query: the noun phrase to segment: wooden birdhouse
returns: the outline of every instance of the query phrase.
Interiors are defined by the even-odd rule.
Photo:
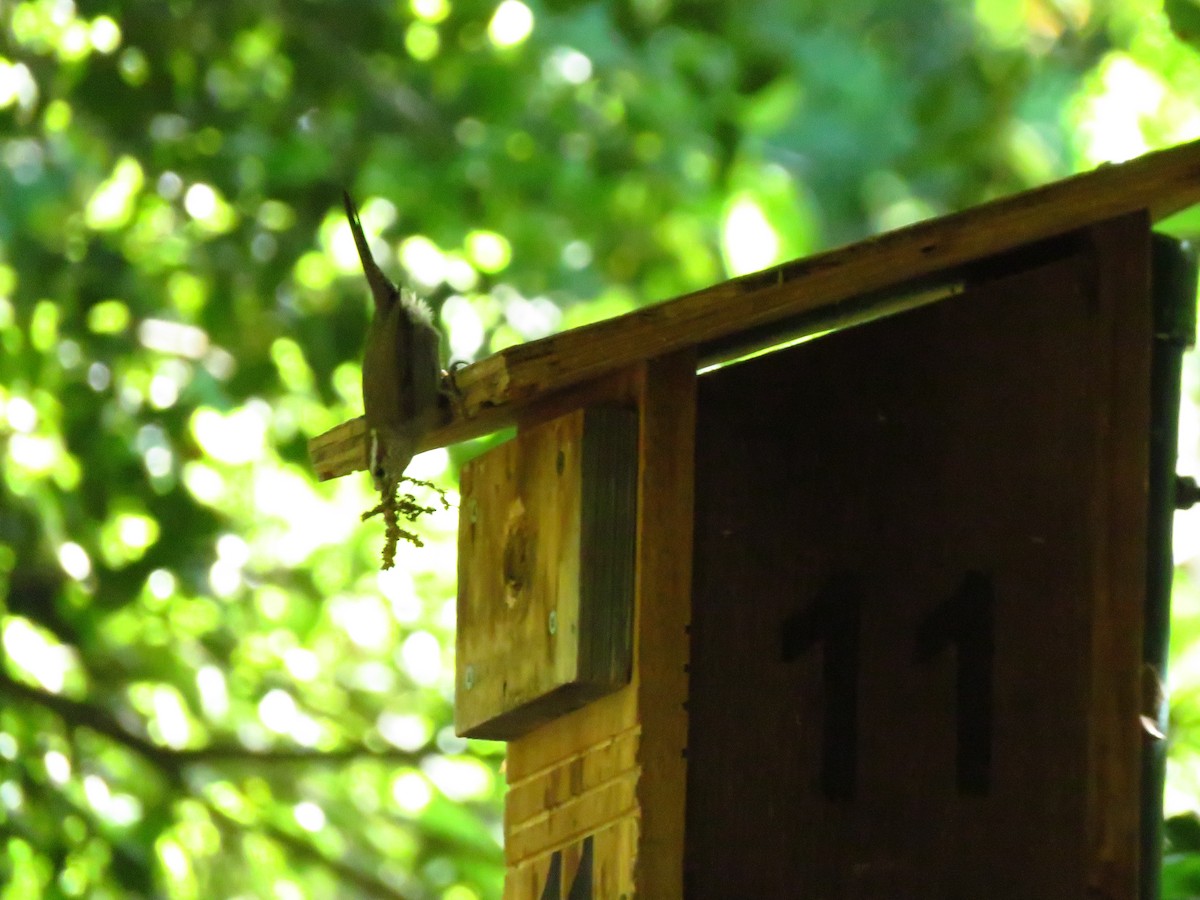
[[[461,734],[507,740],[506,899],[727,898],[1125,898],[1154,896],[1161,789],[1162,707],[1180,355],[1192,336],[1197,270],[1184,247],[1152,233],[1152,223],[1200,200],[1200,144],[1190,144],[749,276],[613,319],[507,350],[458,372],[464,410],[429,440],[437,446],[516,424],[516,437],[468,463],[462,472],[456,720]],[[362,468],[365,443],[360,420],[313,440],[311,453],[322,478]]]

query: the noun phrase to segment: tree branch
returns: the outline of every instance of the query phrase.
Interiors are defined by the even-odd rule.
[[[197,764],[226,762],[323,764],[362,759],[374,759],[415,766],[424,758],[421,754],[394,748],[376,750],[362,745],[353,745],[331,750],[317,750],[289,747],[254,750],[238,745],[215,744],[204,747],[176,749],[161,746],[124,728],[111,716],[95,706],[36,688],[14,679],[0,669],[0,691],[50,710],[72,727],[86,727],[117,742],[161,768],[176,771],[182,767]]]
[[[244,825],[214,806],[208,798],[185,787],[182,771],[189,766],[210,763],[326,763],[368,758],[414,765],[421,761],[421,754],[395,749],[376,751],[359,745],[326,752],[292,748],[256,751],[241,747],[221,746],[176,750],[160,746],[145,738],[127,731],[107,712],[92,705],[36,688],[14,679],[0,668],[0,692],[48,710],[58,716],[69,729],[87,728],[114,741],[152,764],[172,783],[196,797],[225,822],[241,827],[251,827],[261,830],[296,854],[328,868],[339,878],[362,891],[391,900],[407,900],[403,894],[351,865],[327,857],[311,844],[272,825],[260,823]],[[428,850],[494,861],[494,855],[470,844],[457,844],[438,834],[422,834],[421,838]]]
[[[299,838],[274,825],[260,821],[247,825],[230,816],[206,798],[200,797],[201,801],[214,816],[236,829],[252,828],[264,834],[295,856],[326,868],[334,874],[342,884],[351,886],[358,891],[388,900],[410,900],[409,895],[403,894],[380,880],[356,867],[325,855],[312,844]]]

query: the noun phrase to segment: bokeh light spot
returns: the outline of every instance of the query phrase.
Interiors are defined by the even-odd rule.
[[[534,25],[534,16],[529,7],[519,0],[503,0],[497,8],[488,26],[488,35],[494,45],[501,48],[514,46],[526,40],[532,32]]]
[[[511,261],[512,255],[511,245],[503,235],[488,230],[473,230],[466,235],[465,245],[466,253],[473,264],[481,271],[491,274],[498,273],[507,267]]]
[[[391,797],[403,811],[413,815],[421,813],[433,799],[433,791],[428,781],[420,773],[413,771],[407,771],[396,776],[392,783]]]
[[[410,8],[414,16],[433,25],[444,21],[450,12],[450,5],[448,0],[410,0]]]
[[[91,561],[87,553],[82,546],[74,542],[66,542],[59,546],[58,556],[60,565],[67,574],[76,580],[84,580],[90,575],[92,570]]]
[[[726,213],[722,229],[722,247],[730,275],[737,276],[761,270],[776,262],[779,250],[779,239],[759,205],[749,195],[741,195],[730,204]]]

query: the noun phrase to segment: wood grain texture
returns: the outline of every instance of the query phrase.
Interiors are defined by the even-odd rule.
[[[1150,330],[1144,255],[1148,219],[1137,215],[1083,231],[1061,243],[1058,260],[1040,254],[1026,267],[957,298],[713,373],[701,379],[698,403],[694,596],[690,669],[686,868],[688,900],[734,897],[859,898],[1127,898],[1136,896],[1138,712]],[[987,637],[972,652],[989,667],[976,705],[963,704],[962,686],[973,671],[964,632],[945,631],[956,643],[935,640],[964,584],[988,589]],[[829,716],[832,687],[853,714]],[[816,628],[817,613],[853,629]],[[983,704],[989,721],[963,730]],[[838,653],[851,660],[851,678],[841,678]]]
[[[543,900],[550,871],[557,866],[561,874],[559,892],[554,899],[582,896],[594,900],[605,898],[631,900],[635,895],[633,876],[633,862],[636,857],[640,822],[636,816],[629,816],[608,825],[582,839],[524,861],[510,870],[505,882],[504,900]],[[591,893],[584,893],[577,882],[587,877]]]
[[[565,853],[592,835],[598,897],[681,898],[685,772],[687,623],[690,600],[692,492],[692,444],[694,428],[695,359],[687,352],[640,364],[614,378],[602,380],[581,393],[593,402],[623,396],[633,399],[639,412],[638,517],[633,670],[630,685],[554,720],[510,743],[506,769],[510,792],[505,811],[506,856],[509,866],[505,898],[539,900],[555,853]],[[541,416],[533,406],[528,418],[534,422],[558,412],[558,397]]]
[[[638,546],[639,565],[636,646],[638,714],[643,734],[638,759],[642,772],[636,789],[642,822],[636,861],[637,896],[646,899],[683,897],[683,864],[687,769],[688,712],[688,631],[691,609],[696,403],[695,355],[689,349],[646,365],[646,385],[641,412],[642,444]]]
[[[879,291],[879,303],[892,302],[888,290],[931,277],[958,279],[957,266],[1141,209],[1154,221],[1200,201],[1200,141],[1147,155],[1124,164],[1104,166],[1085,174],[735,280],[598,323],[514,347],[458,371],[457,377],[463,400],[453,420],[433,432],[422,445],[424,449],[461,441],[511,425],[523,408],[549,394],[649,358],[692,346],[701,362],[709,350],[722,347],[731,336],[800,318],[811,334],[829,327],[825,317],[837,321],[841,302]],[[353,419],[310,441],[310,455],[318,475],[324,479],[350,473],[364,464],[362,421]]]
[[[636,525],[637,419],[635,411],[618,408],[586,408],[520,431],[516,438],[467,463],[461,474],[462,510],[460,517],[455,724],[460,736],[508,740],[627,683],[630,677]]]

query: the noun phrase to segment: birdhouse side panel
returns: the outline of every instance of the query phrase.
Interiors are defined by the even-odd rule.
[[[471,461],[463,470],[460,533],[456,692],[456,729],[469,737],[510,739],[628,682],[631,661],[632,571],[636,474],[636,413],[617,409],[579,410],[521,431],[516,438]]]

